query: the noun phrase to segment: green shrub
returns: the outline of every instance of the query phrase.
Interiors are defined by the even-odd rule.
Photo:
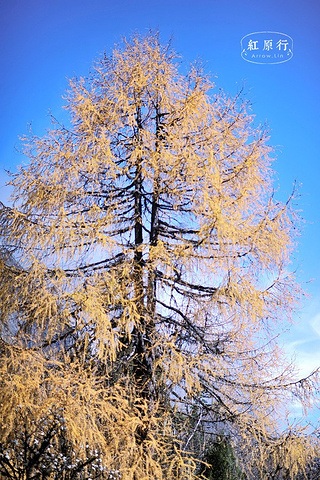
[[[200,470],[200,475],[209,480],[245,480],[246,477],[239,467],[231,444],[227,438],[223,436],[224,437],[219,437],[213,442],[209,446],[206,452],[204,459],[207,465],[203,464]]]

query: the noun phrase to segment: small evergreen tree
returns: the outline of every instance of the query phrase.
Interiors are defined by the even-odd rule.
[[[245,480],[246,477],[237,463],[233,448],[228,438],[224,436],[219,437],[209,445],[204,458],[205,462],[200,469],[200,474],[205,478],[209,480]]]

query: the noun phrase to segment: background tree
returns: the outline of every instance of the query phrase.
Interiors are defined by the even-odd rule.
[[[210,480],[246,480],[246,476],[241,471],[238,465],[232,446],[226,437],[222,436],[217,436],[216,440],[210,444],[206,451],[205,458],[206,464],[201,465],[200,472],[206,478]]]
[[[185,76],[179,74],[175,55],[170,45],[161,46],[157,33],[142,37],[137,36],[98,61],[88,79],[71,80],[66,105],[71,114],[71,128],[56,123],[45,137],[24,138],[24,151],[30,162],[13,177],[13,206],[1,208],[1,231],[4,245],[17,264],[2,259],[0,291],[3,352],[1,360],[2,449],[6,449],[25,415],[40,424],[47,418],[60,419],[64,439],[77,455],[79,478],[89,478],[86,469],[92,451],[100,460],[105,478],[114,470],[124,479],[195,478],[196,457],[202,458],[201,441],[197,452],[190,452],[200,430],[205,436],[223,428],[233,437],[262,449],[274,432],[289,394],[304,392],[304,405],[313,400],[309,382],[294,382],[294,369],[286,364],[271,329],[289,318],[299,292],[287,267],[295,223],[289,202],[284,205],[274,199],[267,137],[263,130],[254,127],[245,100],[209,92],[214,87],[199,65],[193,65]],[[304,457],[291,450],[292,473]],[[61,442],[57,437],[50,443],[58,448]]]

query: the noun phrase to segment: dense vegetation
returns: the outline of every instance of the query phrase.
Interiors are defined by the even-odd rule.
[[[88,79],[71,80],[66,106],[72,116],[70,128],[56,122],[44,138],[33,136],[24,139],[24,152],[29,161],[11,180],[14,190],[11,207],[1,207],[0,218],[2,245],[0,269],[1,338],[0,349],[0,432],[0,477],[14,479],[93,479],[97,478],[129,480],[194,479],[201,477],[212,479],[279,478],[268,474],[296,476],[316,454],[319,442],[302,425],[286,425],[287,406],[293,397],[300,399],[306,408],[313,402],[315,376],[299,381],[276,343],[276,335],[290,319],[299,291],[287,268],[296,224],[290,201],[283,205],[274,198],[266,132],[255,126],[247,104],[240,95],[232,99],[217,91],[200,66],[195,63],[185,76],[179,73],[177,59],[170,45],[161,45],[158,35],[136,36],[98,61]]]

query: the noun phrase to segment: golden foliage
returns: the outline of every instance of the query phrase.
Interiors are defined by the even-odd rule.
[[[179,73],[172,48],[161,45],[157,34],[143,37],[136,36],[113,51],[111,58],[101,57],[89,79],[72,80],[66,98],[71,117],[71,129],[57,125],[44,137],[23,138],[24,150],[30,162],[13,177],[13,207],[0,209],[1,231],[4,245],[0,281],[2,335],[1,372],[1,458],[12,458],[14,437],[30,430],[28,449],[34,452],[41,436],[49,435],[50,444],[31,465],[46,478],[56,478],[45,457],[51,447],[57,453],[68,447],[76,478],[94,478],[93,465],[97,458],[105,479],[113,473],[123,480],[196,478],[196,456],[200,457],[207,434],[197,433],[205,421],[212,435],[222,426],[240,445],[251,444],[258,453],[251,464],[266,464],[270,448],[285,404],[295,391],[294,370],[288,367],[273,339],[273,331],[289,320],[300,292],[287,268],[296,223],[289,202],[285,206],[274,199],[267,136],[262,129],[254,127],[248,104],[239,97],[231,99],[221,93],[212,94],[213,85],[197,64],[184,76]],[[299,431],[286,446],[286,462],[300,466],[306,462],[307,439]],[[19,457],[7,468],[19,471]],[[183,452],[194,444],[199,452]],[[67,464],[60,464],[67,480]],[[188,431],[195,415],[194,431]],[[313,398],[310,390],[303,401]]]

